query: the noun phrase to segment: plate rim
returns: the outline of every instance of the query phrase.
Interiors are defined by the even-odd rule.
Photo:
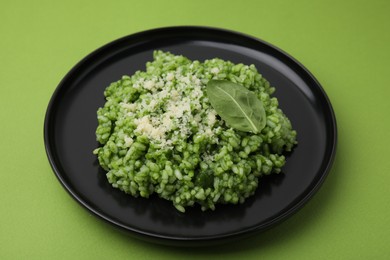
[[[328,175],[333,165],[336,155],[338,136],[337,123],[335,113],[329,98],[322,86],[310,71],[302,64],[288,53],[270,43],[261,39],[244,33],[222,28],[206,26],[174,26],[160,27],[136,32],[113,40],[105,44],[91,52],[80,60],[66,73],[57,86],[50,98],[45,114],[43,134],[46,154],[51,167],[55,175],[63,187],[73,199],[95,216],[123,231],[127,232],[131,232],[137,237],[156,242],[161,242],[170,244],[177,242],[193,242],[211,242],[219,240],[232,240],[239,237],[242,237],[265,230],[277,224],[279,224],[302,208],[313,196],[319,189]],[[172,32],[180,30],[197,30],[230,34],[249,39],[258,43],[266,46],[278,52],[298,66],[315,84],[327,105],[325,114],[329,114],[332,123],[331,132],[333,135],[333,139],[329,141],[332,147],[330,152],[329,159],[320,177],[313,186],[308,193],[303,196],[290,208],[276,217],[261,224],[242,229],[238,231],[225,234],[201,236],[197,237],[185,237],[159,234],[134,228],[120,223],[103,214],[90,205],[77,195],[62,176],[61,171],[56,164],[55,159],[56,153],[50,140],[50,126],[53,122],[53,116],[55,103],[62,89],[66,87],[66,82],[74,76],[72,75],[83,66],[89,62],[91,58],[119,43],[126,40],[165,31],[170,31]]]

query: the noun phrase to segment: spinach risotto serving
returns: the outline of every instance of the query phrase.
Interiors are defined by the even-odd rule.
[[[106,176],[111,185],[135,197],[148,197],[155,193],[160,197],[171,201],[178,211],[185,212],[186,207],[199,204],[202,210],[215,209],[217,203],[243,203],[249,196],[253,195],[259,184],[259,177],[273,173],[280,173],[285,162],[284,151],[291,151],[296,142],[296,131],[292,129],[290,121],[278,106],[278,100],[271,96],[275,90],[253,65],[236,64],[216,58],[204,61],[192,61],[183,56],[161,51],[154,51],[154,60],[146,63],[146,71],[137,71],[133,76],[124,76],[118,81],[110,84],[105,90],[106,104],[97,110],[98,125],[96,132],[97,140],[102,146],[94,150],[100,164],[107,172]]]

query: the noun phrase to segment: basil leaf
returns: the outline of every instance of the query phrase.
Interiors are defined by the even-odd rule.
[[[262,103],[256,95],[256,94],[252,92],[243,86],[229,81],[221,80],[210,80],[207,85],[207,95],[212,106],[220,117],[231,127],[238,130],[248,132],[258,133],[266,126],[266,114]]]

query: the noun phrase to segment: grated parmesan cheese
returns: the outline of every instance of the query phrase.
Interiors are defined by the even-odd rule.
[[[166,77],[167,82],[168,81],[172,81],[174,78],[174,74],[172,73],[168,73]]]
[[[214,75],[218,74],[220,70],[218,69],[220,68],[215,67],[211,69],[211,73],[215,74]]]
[[[126,135],[125,135],[124,139],[125,143],[125,146],[128,147],[129,147],[133,144],[134,140],[130,137]]]
[[[149,90],[153,90],[155,86],[155,82],[153,80],[149,80],[145,82],[144,85],[143,85],[145,89]]]

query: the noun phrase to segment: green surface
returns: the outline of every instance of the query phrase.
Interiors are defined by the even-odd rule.
[[[1,162],[0,187],[0,259],[113,259],[117,258],[136,259],[181,259],[222,257],[228,259],[366,259],[390,259],[390,207],[390,161],[388,154],[390,143],[389,133],[390,89],[389,71],[390,67],[390,1],[384,1],[217,1],[120,1],[35,1],[1,1],[0,6],[0,135],[2,139],[0,153]],[[285,50],[305,65],[320,81],[331,99],[337,116],[339,131],[338,153],[331,173],[318,193],[302,210],[280,225],[262,234],[232,245],[205,249],[177,249],[141,242],[121,234],[99,221],[76,203],[63,189],[52,172],[45,154],[43,140],[43,124],[45,111],[49,100],[58,83],[74,64],[96,48],[114,39],[139,31],[156,27],[188,24],[222,27],[257,36]]]

